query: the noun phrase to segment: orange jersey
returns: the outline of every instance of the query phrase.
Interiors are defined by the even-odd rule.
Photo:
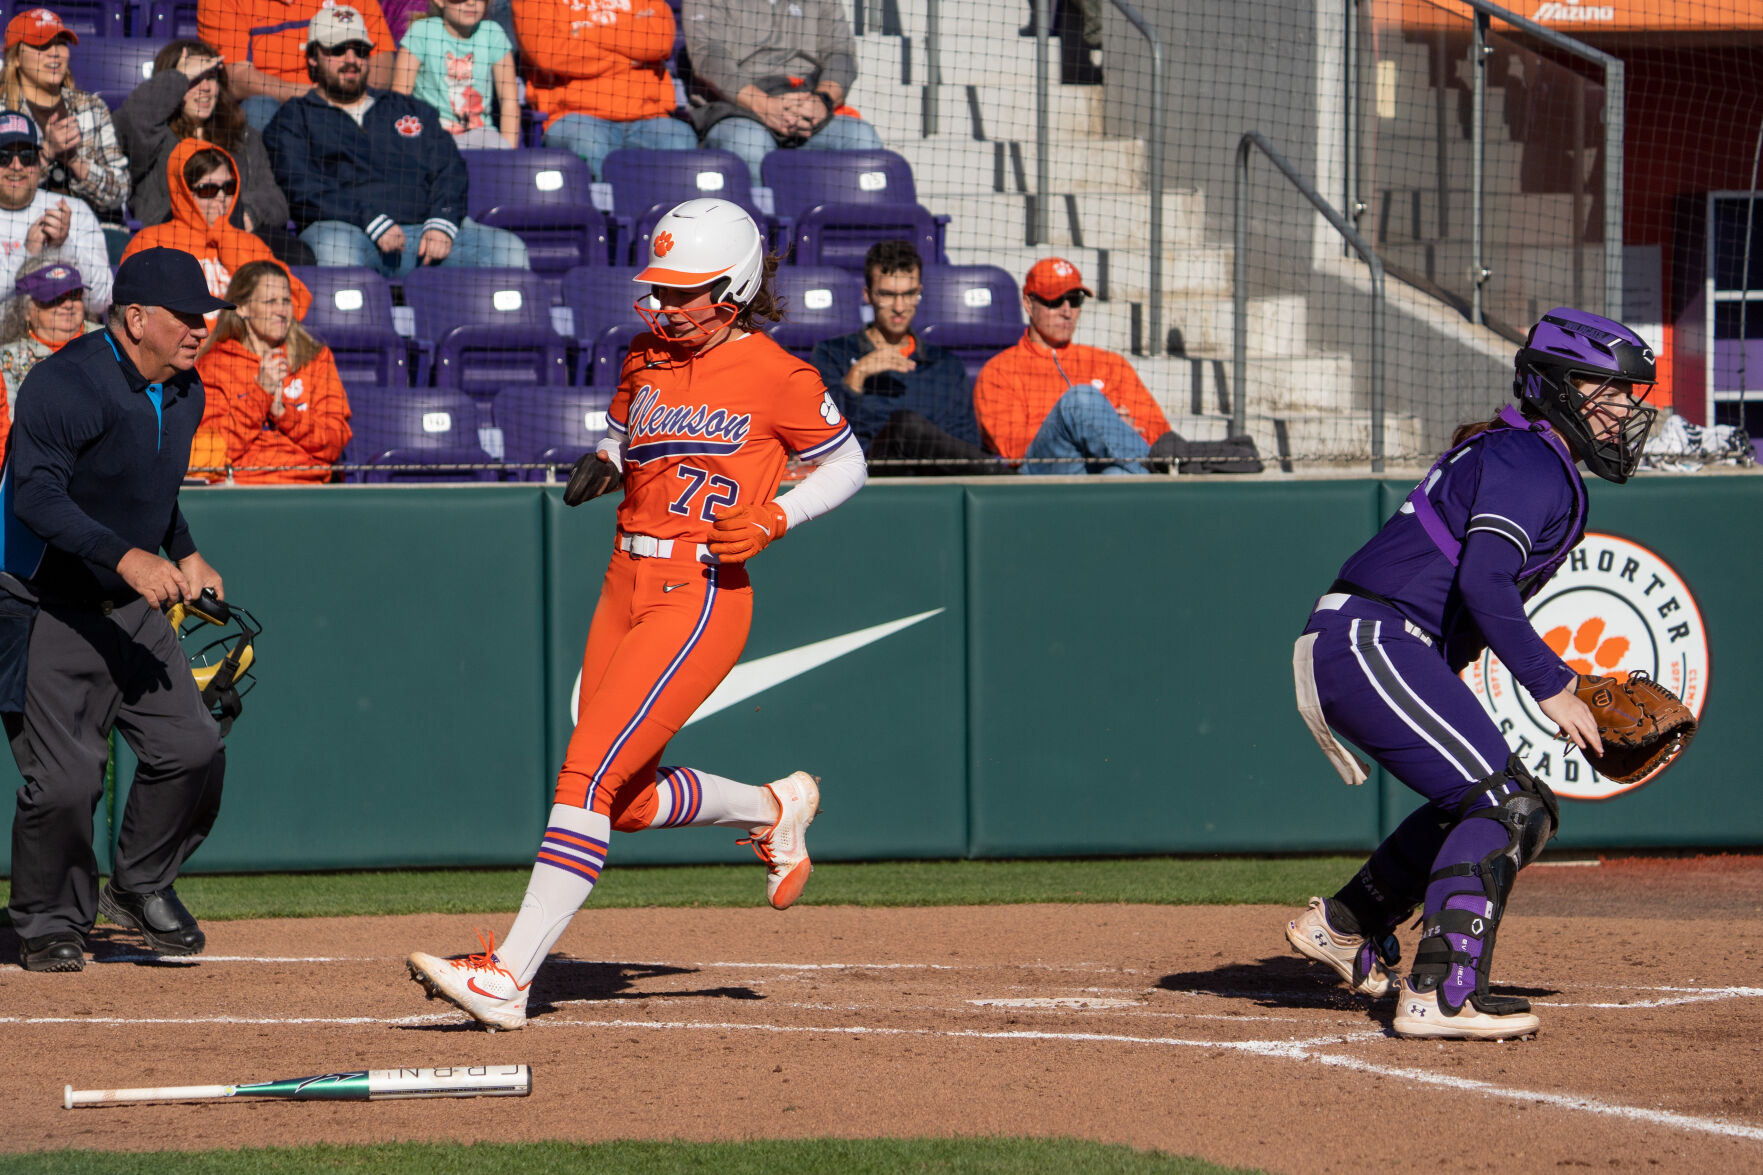
[[[200,358],[197,366],[207,392],[208,405],[192,447],[192,469],[225,465],[235,466],[235,481],[242,484],[324,483],[331,478],[330,464],[336,461],[352,435],[349,404],[331,351],[327,348],[282,380],[284,411],[280,419],[269,415],[273,397],[257,383],[260,360],[241,339],[226,339]]]
[[[1053,350],[1026,331],[1019,343],[989,360],[974,383],[974,409],[982,433],[997,453],[1013,461],[1021,461],[1052,408],[1072,386],[1092,382],[1099,384],[1102,393],[1150,446],[1171,429],[1165,416],[1126,359],[1110,350],[1075,344]]]
[[[625,362],[619,389],[607,414],[612,431],[624,442],[625,496],[618,513],[619,529],[625,533],[705,543],[715,518],[737,504],[760,504],[774,499],[790,452],[810,462],[828,454],[852,434],[814,367],[788,353],[767,335],[756,332],[697,354],[665,343],[652,334],[638,336]]]
[[[530,107],[547,115],[547,123],[567,114],[583,114],[618,123],[665,116],[677,106],[674,85],[667,66],[674,47],[676,27],[672,8],[663,0],[594,0],[587,4],[567,4],[559,0],[531,0],[514,6]]]

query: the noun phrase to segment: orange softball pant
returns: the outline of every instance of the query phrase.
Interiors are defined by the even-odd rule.
[[[591,625],[582,668],[579,716],[558,779],[554,802],[596,810],[611,816],[614,826],[629,832],[647,827],[656,807],[655,774],[664,746],[735,666],[748,636],[752,610],[752,591],[745,568],[711,566],[682,559],[644,558],[615,551],[607,571]]]

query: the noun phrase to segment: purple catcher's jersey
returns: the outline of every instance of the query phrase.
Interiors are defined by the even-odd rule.
[[[1486,531],[1507,540],[1522,557],[1515,581],[1525,600],[1540,589],[1584,531],[1584,488],[1581,480],[1541,426],[1493,428],[1445,455],[1418,488],[1443,526],[1436,542],[1411,499],[1341,569],[1340,580],[1387,600],[1409,621],[1444,642],[1443,650],[1454,671],[1479,654],[1488,642],[1467,607],[1459,580],[1458,554],[1470,535]],[[1454,539],[1459,547],[1448,553],[1444,548]]]

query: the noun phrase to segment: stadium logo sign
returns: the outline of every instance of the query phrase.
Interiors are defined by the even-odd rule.
[[[1611,6],[1581,5],[1574,0],[1567,3],[1549,2],[1541,4],[1530,18],[1537,22],[1610,22],[1615,20],[1615,9]]]
[[[1550,583],[1526,607],[1532,623],[1550,647],[1577,673],[1625,677],[1631,671],[1643,671],[1678,695],[1699,720],[1705,704],[1710,663],[1704,620],[1688,584],[1661,556],[1631,539],[1589,531]],[[1523,762],[1558,794],[1579,800],[1605,800],[1631,791],[1658,775],[1657,771],[1632,784],[1618,784],[1599,775],[1575,748],[1554,738],[1556,728],[1498,658],[1488,651],[1464,669],[1463,676]]]

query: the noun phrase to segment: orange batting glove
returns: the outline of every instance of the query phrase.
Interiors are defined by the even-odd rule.
[[[716,518],[708,544],[709,551],[723,564],[739,564],[749,559],[785,533],[787,526],[786,515],[775,501],[755,506],[737,506]]]

